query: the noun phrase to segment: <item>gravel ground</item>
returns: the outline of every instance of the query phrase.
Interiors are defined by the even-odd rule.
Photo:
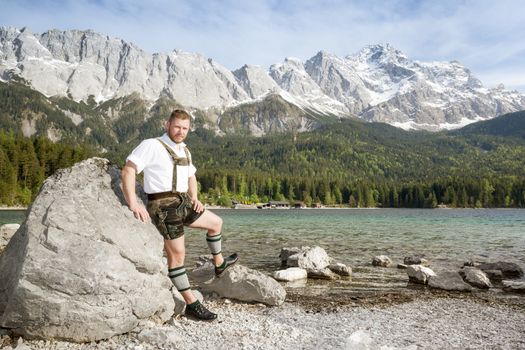
[[[148,321],[144,322],[131,333],[102,341],[85,344],[14,339],[4,335],[0,343],[4,348],[29,349],[128,349],[132,350],[149,349],[312,349],[525,349],[525,298],[517,296],[508,300],[486,299],[475,296],[434,294],[415,298],[379,298],[376,303],[370,298],[364,302],[343,304],[331,302],[325,307],[321,301],[317,302],[309,298],[296,298],[280,307],[271,308],[260,304],[243,304],[220,299],[212,299],[205,302],[211,309],[219,313],[219,320],[212,322],[200,322],[182,317],[175,318],[161,326]]]

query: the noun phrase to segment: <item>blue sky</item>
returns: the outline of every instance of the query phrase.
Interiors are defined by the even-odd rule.
[[[356,52],[368,44],[388,43],[405,53],[410,59],[424,61],[446,61],[457,60],[472,71],[487,88],[502,83],[507,87],[525,92],[525,0],[385,0],[381,1],[367,0],[226,0],[222,1],[198,0],[0,0],[0,26],[27,27],[37,34],[50,29],[90,29],[131,42],[149,52],[169,52],[175,49],[200,53],[233,70],[245,64],[259,65],[265,68],[290,56],[306,60],[323,50],[342,57]]]

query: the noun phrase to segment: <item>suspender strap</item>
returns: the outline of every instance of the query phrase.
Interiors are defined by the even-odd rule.
[[[192,165],[191,164],[191,158],[188,149],[184,146],[184,150],[186,157],[178,157],[172,149],[164,142],[160,139],[157,139],[164,147],[173,159],[173,169],[172,188],[172,192],[176,194],[177,176],[177,165],[186,166]]]

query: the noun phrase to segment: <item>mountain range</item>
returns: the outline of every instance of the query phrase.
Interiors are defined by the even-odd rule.
[[[218,133],[241,133],[259,136],[281,132],[298,132],[312,130],[330,121],[353,118],[386,123],[406,129],[424,129],[433,131],[458,128],[476,121],[487,120],[503,114],[525,109],[525,95],[503,88],[487,89],[469,70],[458,62],[420,62],[411,60],[400,51],[388,44],[367,46],[357,53],[342,58],[322,50],[306,61],[289,58],[266,69],[255,65],[246,65],[233,71],[202,55],[178,50],[168,53],[148,53],[131,43],[87,30],[50,30],[42,34],[33,33],[27,28],[0,27],[0,81],[5,82],[23,82],[46,97],[75,125],[83,124],[85,133],[91,132],[87,121],[99,118],[101,123],[120,123],[124,132],[133,133],[131,126],[140,127],[148,123],[163,107],[180,106],[191,111],[203,126]],[[35,132],[36,121],[47,116],[20,116],[28,133]],[[134,120],[122,119],[130,113]]]

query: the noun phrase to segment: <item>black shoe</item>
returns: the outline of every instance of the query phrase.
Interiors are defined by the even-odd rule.
[[[220,277],[229,267],[234,265],[238,260],[239,259],[237,253],[235,253],[231,255],[225,258],[224,257],[224,261],[222,265],[218,267],[216,265],[215,270],[215,276]]]
[[[196,306],[191,307],[188,305],[185,312],[186,316],[189,316],[196,319],[201,320],[209,321],[213,320],[217,318],[217,314],[213,313],[210,311],[203,305],[199,302]]]

